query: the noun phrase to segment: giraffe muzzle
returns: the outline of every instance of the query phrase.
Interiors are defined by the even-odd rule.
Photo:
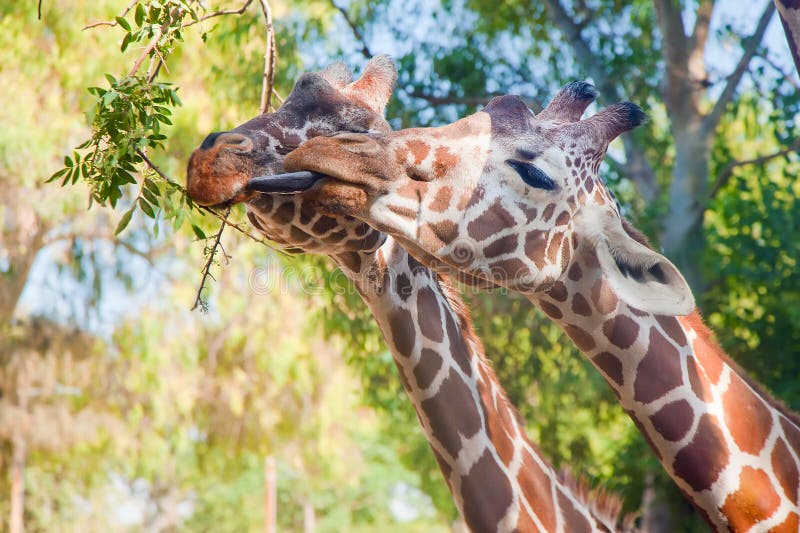
[[[306,171],[301,171],[265,176],[257,177],[250,180],[246,186],[246,190],[264,193],[291,194],[304,191],[310,188],[319,180],[328,177],[324,174],[316,172]]]

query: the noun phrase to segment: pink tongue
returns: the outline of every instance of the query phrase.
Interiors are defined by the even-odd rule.
[[[315,183],[326,176],[320,173],[307,171],[296,172],[279,174],[254,178],[249,181],[246,187],[248,190],[265,193],[294,193],[304,191],[308,189]]]

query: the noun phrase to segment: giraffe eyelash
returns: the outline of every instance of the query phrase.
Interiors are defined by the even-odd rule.
[[[533,187],[548,190],[553,190],[557,188],[556,182],[543,171],[535,165],[517,160],[510,159],[505,162],[512,167],[520,176],[526,184]]]

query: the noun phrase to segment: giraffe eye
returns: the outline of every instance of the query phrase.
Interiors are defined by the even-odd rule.
[[[505,162],[512,167],[521,177],[525,183],[533,187],[548,190],[554,190],[557,186],[554,180],[550,178],[547,174],[538,167],[530,163],[510,159]]]

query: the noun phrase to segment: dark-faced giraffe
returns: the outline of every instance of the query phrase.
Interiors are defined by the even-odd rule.
[[[524,293],[561,327],[602,373],[671,476],[717,531],[797,531],[800,440],[797,418],[759,389],[719,348],[695,309],[692,294],[683,277],[666,258],[652,250],[620,214],[618,206],[597,173],[610,141],[644,120],[643,111],[630,102],[613,105],[586,119],[579,119],[596,94],[592,86],[577,81],[565,87],[542,113],[535,117],[516,96],[497,97],[482,111],[441,128],[413,129],[374,135],[345,134],[310,140],[285,158],[286,170],[312,170],[331,176],[315,184],[303,197],[324,212],[355,216],[395,237],[422,261],[438,270],[463,272]]]
[[[522,425],[486,359],[481,344],[472,329],[467,312],[448,282],[409,256],[394,240],[349,216],[331,217],[320,214],[299,196],[253,194],[244,189],[250,178],[282,170],[283,156],[307,138],[342,131],[390,131],[382,115],[395,78],[394,66],[387,57],[373,58],[358,81],[351,82],[349,70],[337,63],[321,72],[304,74],[277,113],[257,117],[230,131],[211,134],[193,154],[188,165],[187,187],[194,201],[206,205],[245,201],[251,223],[280,246],[329,255],[352,281],[376,319],[395,360],[403,384],[461,514],[471,531],[605,531],[631,528],[617,518],[619,506],[615,499],[599,493],[589,494],[567,476],[558,475],[527,437]]]

